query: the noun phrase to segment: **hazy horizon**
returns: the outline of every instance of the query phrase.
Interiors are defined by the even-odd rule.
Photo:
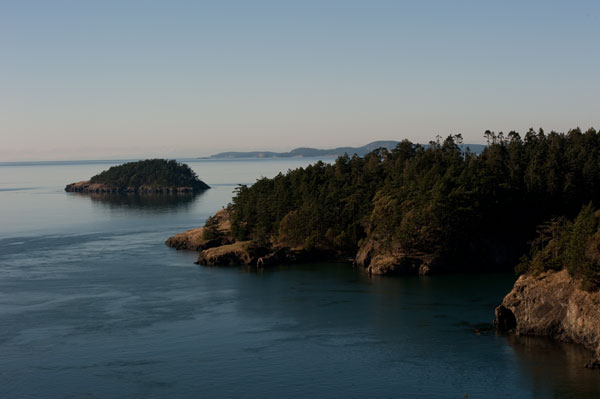
[[[207,158],[212,155],[216,155],[220,153],[231,152],[277,152],[281,153],[290,152],[295,149],[300,148],[333,149],[341,147],[350,147],[359,148],[377,141],[402,141],[402,139],[391,139],[387,140],[374,140],[366,143],[355,145],[337,145],[330,147],[317,147],[306,145],[290,148],[285,148],[273,150],[269,148],[265,149],[263,148],[235,150],[225,149],[200,155],[190,152],[186,154],[169,153],[164,151],[157,151],[142,153],[135,153],[120,155],[109,155],[102,157],[63,158],[35,159],[3,160],[0,159],[0,163],[6,162],[7,163],[47,162],[96,161],[113,161],[131,160],[155,158],[184,159],[190,159]],[[472,144],[486,144],[484,143],[464,143],[465,145]],[[418,144],[428,145],[428,143],[423,142]],[[433,136],[432,140],[437,139]]]
[[[525,132],[531,127],[564,132],[572,128],[600,128],[598,63],[597,40],[600,35],[600,3],[589,1],[564,2],[508,2],[489,4],[473,1],[446,2],[350,1],[328,1],[282,2],[261,0],[256,2],[224,1],[216,3],[179,1],[150,4],[142,1],[89,3],[70,1],[5,3],[0,14],[0,44],[4,61],[0,66],[0,162],[81,159],[108,159],[148,157],[199,157],[226,151],[288,151],[297,147],[333,148],[343,146],[358,147],[377,140],[409,140],[425,144],[439,135],[462,133],[465,143],[482,144],[484,130]]]

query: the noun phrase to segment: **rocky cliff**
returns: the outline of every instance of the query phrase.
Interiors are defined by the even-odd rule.
[[[551,271],[542,273],[536,276],[530,275],[524,275],[519,278],[511,291],[504,299],[501,305],[496,308],[494,324],[501,329],[510,331],[520,335],[529,335],[548,336],[557,340],[582,344],[595,352],[595,357],[585,366],[595,368],[600,367],[600,292],[588,292],[581,289],[579,281],[570,277],[566,270],[557,272]]]
[[[426,275],[431,273],[433,269],[437,266],[436,258],[433,254],[416,253],[410,254],[404,253],[397,245],[387,249],[382,248],[380,241],[369,237],[362,242],[354,260],[354,264],[364,269],[370,274],[375,275],[392,275],[397,274]]]

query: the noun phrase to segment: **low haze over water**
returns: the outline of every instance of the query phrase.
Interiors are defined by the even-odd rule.
[[[74,397],[114,398],[129,397],[153,398],[248,397],[294,398],[299,397],[412,397],[469,398],[592,397],[600,396],[600,373],[582,367],[592,353],[579,346],[555,343],[542,338],[520,338],[487,332],[494,308],[511,288],[515,277],[510,274],[373,278],[347,264],[310,264],[276,267],[259,273],[236,267],[212,268],[194,265],[196,253],[171,250],[163,244],[170,235],[198,226],[230,200],[236,184],[251,184],[255,179],[309,164],[311,159],[268,160],[185,160],[212,189],[193,197],[90,196],[63,192],[65,184],[86,179],[113,165],[113,161],[0,164],[0,398]]]

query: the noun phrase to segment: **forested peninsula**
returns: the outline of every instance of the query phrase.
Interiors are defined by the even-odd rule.
[[[578,128],[562,133],[530,130],[523,136],[513,131],[507,134],[486,131],[484,135],[489,145],[479,154],[461,150],[462,139],[459,134],[431,142],[427,147],[403,140],[393,150],[377,149],[361,157],[343,155],[330,165],[322,162],[256,181],[252,186],[239,185],[231,204],[208,219],[204,226],[170,237],[165,244],[178,249],[199,250],[198,264],[207,265],[247,265],[260,268],[279,263],[316,260],[346,260],[372,274],[420,274],[475,271],[516,270],[521,276],[496,310],[495,327],[519,334],[549,336],[559,340],[580,343],[595,351],[596,355],[586,366],[600,368],[600,213],[595,207],[600,205],[600,133],[592,128],[584,132]]]
[[[136,193],[140,194],[159,193],[179,194],[186,193],[194,193],[211,188],[200,180],[188,165],[180,163],[174,160],[151,159],[134,162],[130,162],[115,166],[94,176],[90,180],[70,184],[65,187],[65,191],[70,192],[93,193]]]
[[[393,150],[377,149],[361,157],[340,156],[332,165],[321,162],[276,176],[258,180],[251,186],[238,186],[232,203],[226,208],[231,230],[206,232],[210,236],[219,236],[224,243],[244,243],[261,254],[280,254],[286,260],[318,258],[352,259],[355,264],[375,274],[503,270],[511,270],[528,250],[530,241],[536,238],[537,227],[556,216],[575,217],[584,205],[600,200],[600,134],[595,130],[574,129],[566,133],[546,132],[530,130],[523,136],[513,131],[507,134],[485,131],[488,146],[479,155],[459,148],[463,138],[457,135],[430,142],[427,148],[407,141],[400,142]]]

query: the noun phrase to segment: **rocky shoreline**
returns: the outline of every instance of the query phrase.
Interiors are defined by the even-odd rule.
[[[595,356],[585,366],[600,369],[600,293],[581,290],[579,281],[570,277],[566,270],[557,272],[545,272],[536,276],[524,275],[520,277],[509,294],[495,310],[494,326],[498,329],[519,335],[532,336],[548,336],[556,340],[581,344],[595,352]],[[217,238],[206,239],[204,233],[205,227],[195,228],[169,238],[164,244],[178,250],[193,250],[199,252],[196,264],[211,266],[242,265],[260,269],[271,265],[320,260],[346,261],[373,275],[406,274],[421,275],[430,274],[433,267],[438,268],[435,258],[427,254],[395,254],[383,255],[378,250],[376,242],[366,242],[354,258],[325,249],[290,248],[280,244],[258,244],[252,241],[237,241],[231,236],[230,209],[222,209],[213,216],[216,222]]]
[[[212,215],[216,222],[216,238],[206,239],[204,232],[206,227],[195,228],[168,238],[165,243],[169,247],[179,250],[191,250],[200,252],[196,264],[208,266],[218,266],[241,265],[259,268],[279,264],[285,264],[318,260],[342,261],[351,263],[352,259],[347,256],[323,249],[316,248],[310,249],[299,247],[291,248],[281,244],[268,244],[249,241],[238,241],[233,238],[231,232],[230,209],[223,209]]]
[[[576,343],[581,344],[593,351],[595,355],[585,366],[591,368],[600,368],[600,292],[590,292],[580,289],[580,281],[571,278],[566,270],[545,272],[538,275],[523,275],[518,279],[513,288],[495,310],[495,316],[494,325],[498,328],[518,335],[537,336],[547,336],[559,341]]]
[[[104,184],[94,183],[90,183],[90,181],[81,181],[69,184],[65,188],[65,192],[92,193],[103,193],[126,194],[142,193],[145,194],[190,194],[194,193],[194,187],[158,187],[150,186],[128,187],[117,187]]]
[[[208,240],[204,238],[204,227],[194,228],[166,239],[165,245],[180,250],[191,250],[200,252],[196,263],[209,266],[242,265],[256,267],[262,267],[274,264],[278,264],[324,260],[350,263],[373,275],[414,274],[425,275],[431,273],[431,267],[436,264],[434,257],[426,254],[416,254],[408,255],[400,253],[382,254],[380,249],[375,242],[366,243],[356,255],[343,253],[327,248],[321,248],[289,247],[282,243],[261,244],[251,241],[236,241],[231,235],[230,210],[222,209],[213,216],[218,222],[218,234],[219,238]]]

